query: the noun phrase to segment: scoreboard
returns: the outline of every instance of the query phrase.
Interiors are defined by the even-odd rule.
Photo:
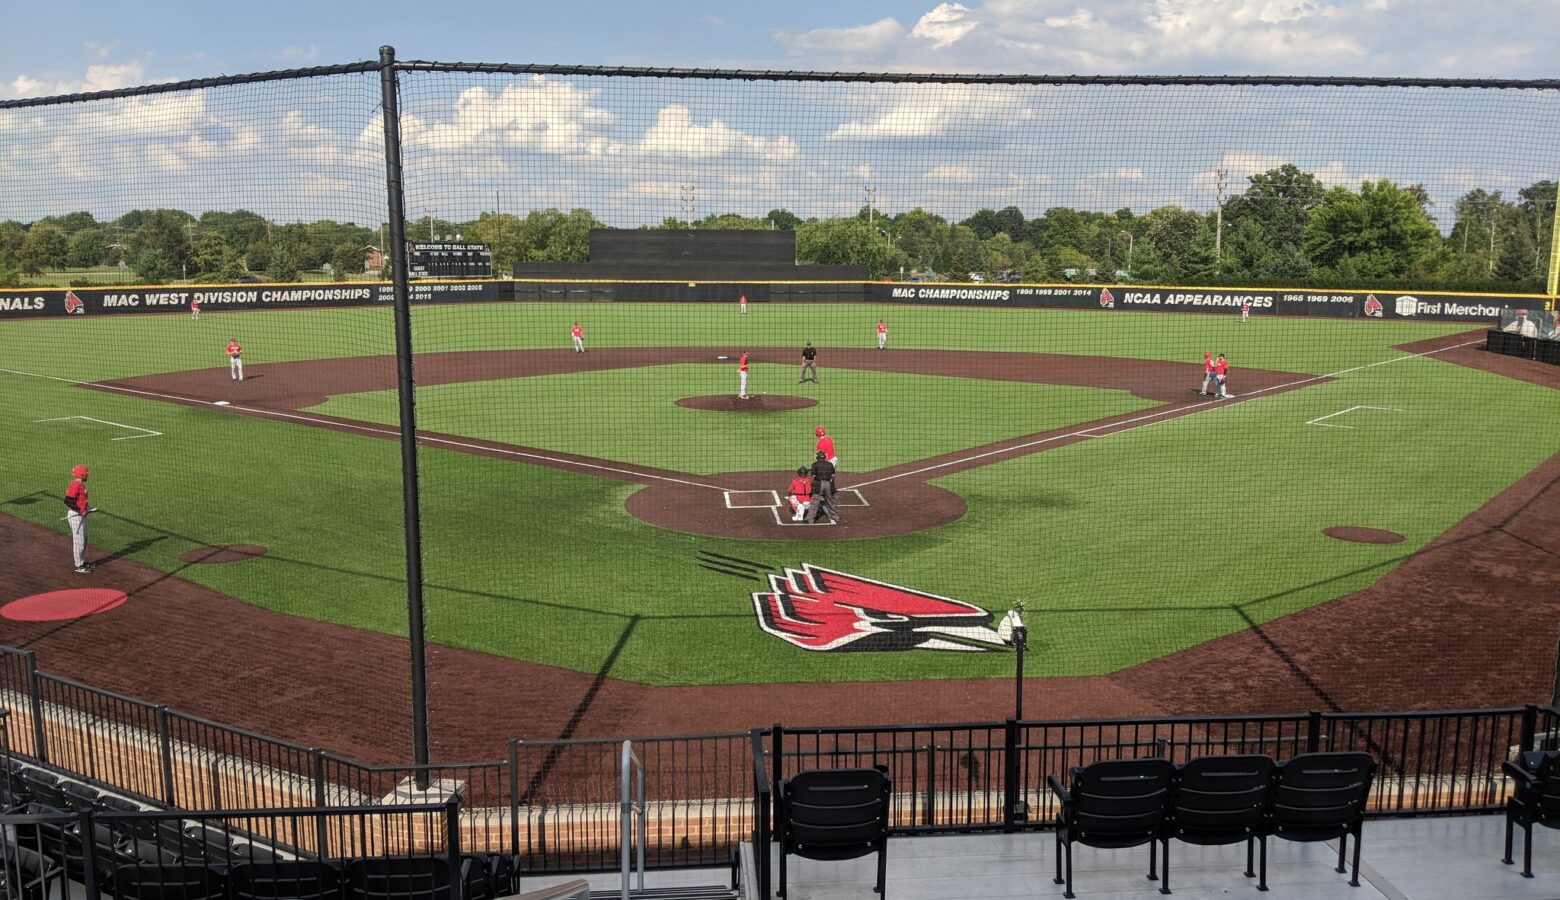
[[[488,245],[473,243],[431,242],[427,243],[410,242],[408,246],[408,260],[409,278],[492,278],[492,254]]]

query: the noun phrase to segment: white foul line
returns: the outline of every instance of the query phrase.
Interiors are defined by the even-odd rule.
[[[1004,455],[1043,444],[1074,437],[1096,438],[1121,433],[1165,421],[1168,414],[1184,412],[1185,406],[1160,410],[1117,422],[1052,436],[1025,443],[950,460],[913,470],[864,482],[858,482],[855,486],[862,487],[958,465],[993,456]],[[1406,355],[1340,370],[1329,374],[1308,377],[1287,383],[1254,390],[1237,398],[1231,403],[1220,404],[1217,400],[1202,401],[1198,406],[1224,405],[1229,406],[1262,393],[1298,386],[1382,365],[1424,357],[1454,349],[1483,343],[1483,338],[1428,351]],[[1106,431],[1106,434],[1091,434],[1095,431]],[[1120,426],[1135,426],[1126,429]]]
[[[141,434],[109,439],[115,441],[141,438],[153,436],[162,436],[163,433],[151,430],[95,418],[89,416],[76,415],[70,416],[33,420],[36,423],[76,420],[84,420],[126,429],[144,432]]]
[[[715,490],[725,490],[716,486],[629,469],[564,459],[540,454],[423,435],[418,435],[419,442],[539,460],[565,466],[571,466],[623,474],[638,479],[652,479]],[[343,420],[334,420],[264,409],[230,405],[219,408],[225,411],[247,412],[255,415],[296,421],[371,434],[400,436],[400,430],[370,427]],[[93,383],[60,377],[0,368],[0,372],[53,380],[75,385],[86,386],[173,401],[213,406],[211,401],[102,383]]]

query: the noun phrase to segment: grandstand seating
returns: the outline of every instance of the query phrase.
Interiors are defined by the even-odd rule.
[[[1529,878],[1533,877],[1531,864],[1532,850],[1532,828],[1535,824],[1550,828],[1560,828],[1560,751],[1524,752],[1519,759],[1503,763],[1503,770],[1515,783],[1516,793],[1508,799],[1506,811],[1504,864],[1512,864],[1513,826],[1521,826],[1524,832],[1524,858],[1522,875]]]
[[[1065,898],[1075,897],[1072,886],[1072,844],[1076,842],[1096,848],[1124,848],[1150,844],[1149,880],[1155,879],[1155,842],[1165,845],[1165,876],[1168,881],[1168,833],[1165,826],[1169,815],[1174,767],[1167,759],[1107,760],[1073,770],[1070,786],[1050,775],[1050,785],[1061,803],[1056,822],[1055,841],[1057,855],[1055,883],[1065,884]]]
[[[886,885],[886,849],[891,781],[885,771],[874,768],[808,770],[782,782],[778,815],[779,838],[781,846],[779,896],[786,895],[786,854],[793,854],[816,860],[846,860],[877,853],[877,879],[875,891],[882,895]]]

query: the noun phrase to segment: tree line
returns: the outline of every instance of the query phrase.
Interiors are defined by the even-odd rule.
[[[1356,189],[1324,186],[1314,174],[1288,164],[1250,177],[1244,190],[1207,213],[1168,204],[1139,215],[1127,207],[1110,213],[1053,207],[1032,218],[1015,206],[984,209],[957,223],[919,207],[891,214],[865,206],[854,216],[804,219],[782,208],[758,218],[725,212],[690,221],[669,218],[645,228],[781,229],[795,231],[798,263],[865,265],[873,278],[923,277],[962,281],[976,275],[1034,282],[1079,281],[1121,283],[1387,287],[1541,292],[1547,271],[1556,195],[1555,181],[1539,181],[1508,196],[1499,191],[1469,190],[1451,208],[1452,226],[1443,236],[1431,198],[1421,186],[1368,179]],[[199,217],[174,209],[135,210],[103,223],[84,210],[28,223],[0,221],[0,286],[17,286],[48,271],[124,265],[146,284],[185,280],[231,281],[250,275],[291,282],[307,271],[331,271],[337,279],[362,278],[366,249],[380,245],[386,229],[325,220],[279,224],[247,210],[202,212]],[[517,261],[586,261],[590,229],[605,227],[589,209],[536,209],[524,215],[487,211],[464,223],[429,217],[407,221],[407,239],[421,241],[453,236],[489,245],[500,277]]]

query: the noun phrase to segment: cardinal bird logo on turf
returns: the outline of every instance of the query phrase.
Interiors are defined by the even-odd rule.
[[[1370,294],[1366,298],[1363,309],[1365,315],[1371,317],[1383,317],[1383,305],[1374,294]]]
[[[72,291],[68,291],[64,299],[64,307],[67,314],[75,314],[80,315],[85,313],[85,306],[82,300]]]
[[[1005,649],[1007,644],[991,626],[993,615],[973,604],[804,563],[800,569],[787,568],[783,574],[768,574],[770,590],[751,594],[761,629],[801,649],[811,651],[892,651],[923,649],[975,652]]]
[[[1115,304],[1115,298],[1108,288],[1101,289],[1099,301],[1101,308],[1114,308]]]

